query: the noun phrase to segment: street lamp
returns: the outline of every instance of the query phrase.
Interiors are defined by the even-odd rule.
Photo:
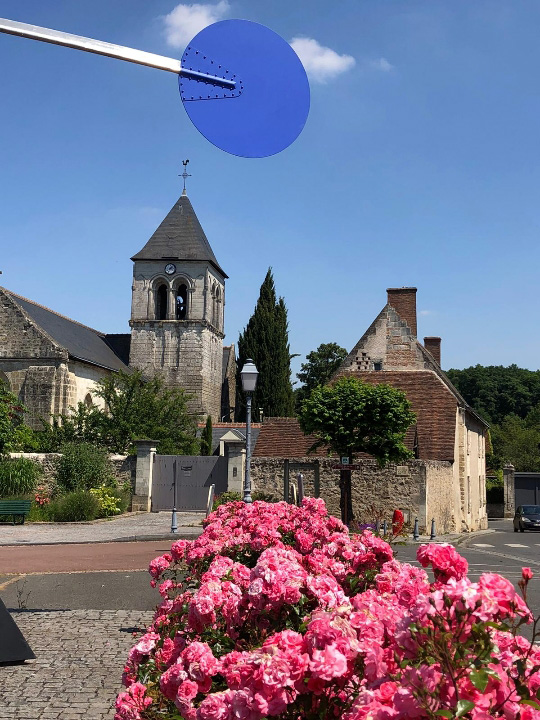
[[[253,360],[248,359],[241,371],[242,388],[246,396],[246,462],[244,483],[243,496],[244,503],[252,503],[251,492],[250,463],[251,461],[251,409],[252,395],[255,390],[257,382],[258,372]]]

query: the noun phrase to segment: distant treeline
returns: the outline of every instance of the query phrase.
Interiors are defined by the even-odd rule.
[[[513,365],[508,367],[476,365],[462,370],[451,369],[446,374],[473,409],[491,425],[491,435],[493,454],[489,461],[492,469],[500,469],[505,462],[512,462],[518,471],[540,471],[540,370],[533,371]]]

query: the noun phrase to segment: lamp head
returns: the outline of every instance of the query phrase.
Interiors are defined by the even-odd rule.
[[[242,386],[244,393],[250,393],[255,391],[256,386],[257,382],[258,372],[253,360],[248,359],[244,365],[240,373],[242,382]]]

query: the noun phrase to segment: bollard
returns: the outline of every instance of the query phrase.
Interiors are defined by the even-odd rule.
[[[376,519],[375,524],[375,534],[377,534],[378,536],[380,527],[379,525],[379,521],[380,520]]]
[[[386,518],[383,522],[383,536],[386,537],[387,533],[387,522]]]
[[[413,538],[416,542],[419,538],[419,533],[418,518],[415,518],[413,534]]]
[[[436,538],[435,527],[435,519],[432,519],[431,525],[431,529],[430,540],[432,541]]]

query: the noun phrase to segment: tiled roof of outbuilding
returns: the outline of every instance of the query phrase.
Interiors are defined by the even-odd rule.
[[[190,201],[187,195],[182,194],[170,211],[143,248],[130,259],[134,260],[176,260],[180,261],[191,260],[208,261],[226,278],[228,277],[218,263]]]
[[[253,457],[272,457],[295,458],[307,456],[309,450],[316,441],[316,437],[304,435],[296,418],[268,417],[262,423],[256,445],[253,452]],[[327,454],[324,448],[320,448],[313,453],[313,457]]]

